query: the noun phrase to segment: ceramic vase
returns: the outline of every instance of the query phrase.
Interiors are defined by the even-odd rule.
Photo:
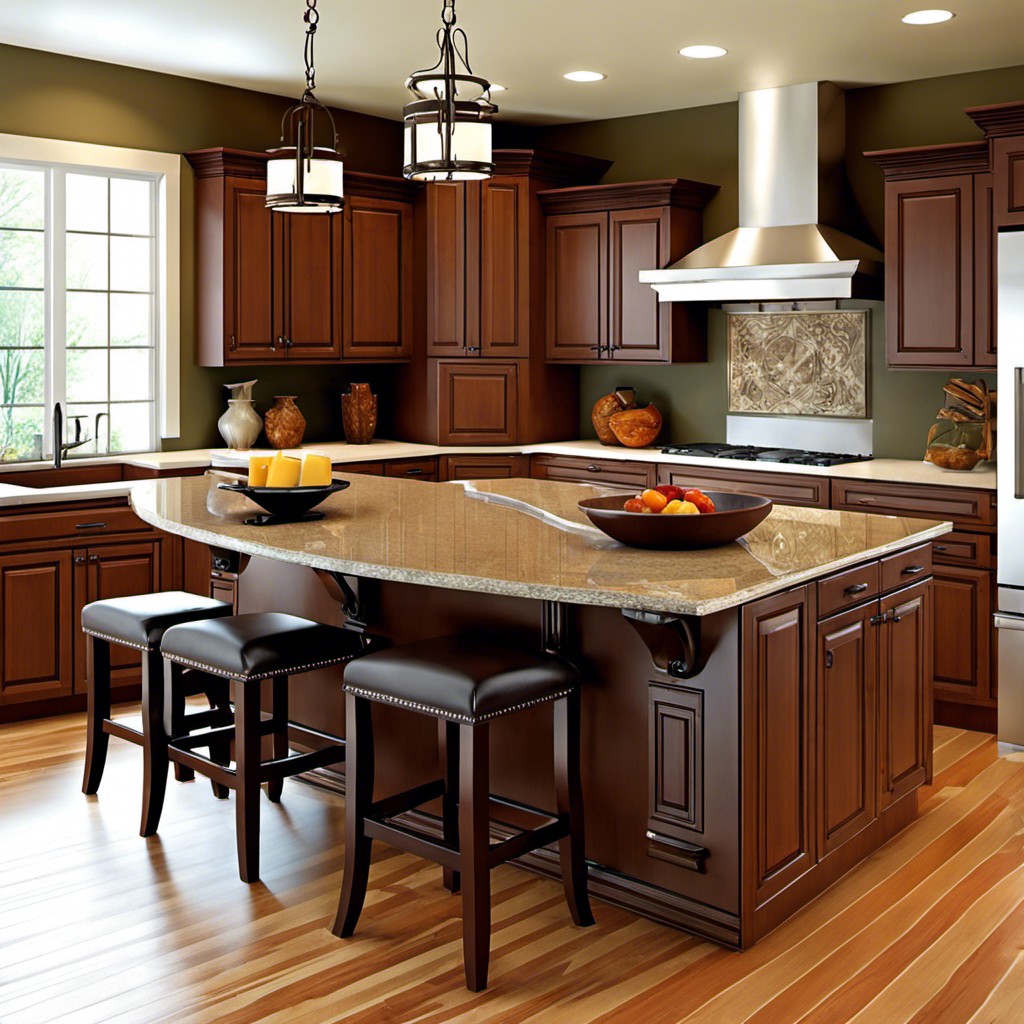
[[[635,407],[635,390],[629,386],[617,386],[613,393],[601,397],[595,402],[592,412],[592,422],[600,443],[606,445],[615,445],[621,443],[612,431],[609,423],[611,416],[619,412]]]
[[[273,447],[278,449],[295,448],[300,447],[306,425],[306,421],[295,403],[295,396],[275,396],[274,405],[266,412],[264,428],[268,442]]]
[[[228,399],[228,410],[218,419],[218,429],[229,449],[250,449],[259,435],[264,423],[254,409],[254,402],[250,399]]]
[[[377,420],[377,397],[370,390],[369,384],[351,384],[350,392],[341,396],[343,424],[346,441],[353,444],[366,444],[371,442],[376,428]]]

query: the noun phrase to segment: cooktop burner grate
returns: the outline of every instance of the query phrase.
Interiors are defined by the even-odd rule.
[[[661,448],[663,454],[745,461],[771,462],[789,465],[830,466],[871,460],[873,456],[846,453],[824,452],[745,445],[733,445],[721,443],[696,443],[684,445],[672,445]]]

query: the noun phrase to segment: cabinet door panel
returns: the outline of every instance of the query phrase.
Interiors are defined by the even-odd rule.
[[[527,270],[530,260],[528,229],[529,206],[527,180],[493,178],[480,185],[480,343],[483,354],[511,357],[528,355],[529,293]]]
[[[973,181],[970,175],[886,183],[886,250],[885,271],[888,362],[895,366],[959,367],[973,363]]]
[[[346,203],[345,219],[344,358],[408,358],[411,352],[412,334],[412,213],[408,204],[352,197]]]
[[[703,693],[698,690],[652,683],[649,687],[649,791],[648,830],[691,842],[698,841],[704,826],[704,804]]]
[[[69,695],[73,690],[73,637],[79,628],[73,612],[72,589],[72,556],[69,550],[0,556],[0,704]]]
[[[226,360],[270,360],[283,357],[283,351],[275,342],[273,304],[272,214],[266,207],[266,190],[262,183],[248,179],[227,179],[225,200],[225,292],[228,297],[226,315]]]
[[[667,361],[669,357],[671,303],[659,303],[657,293],[648,285],[639,282],[639,271],[662,267],[669,244],[665,236],[669,229],[669,209],[660,209],[611,211],[609,225],[611,253],[610,286],[611,313],[608,339],[613,357],[639,361]]]
[[[883,624],[879,663],[880,806],[884,808],[925,783],[931,775],[932,740],[931,689],[932,665],[932,627],[928,601],[930,581],[924,581],[881,600],[881,610],[889,619]]]
[[[547,217],[547,355],[549,360],[590,361],[599,358],[608,344],[608,290],[607,249],[608,215],[604,213],[581,213]]]
[[[517,397],[517,365],[489,362],[439,362],[438,367],[438,395],[439,443],[467,444],[488,443],[503,444],[516,443],[518,429]]]
[[[152,593],[160,589],[160,542],[100,545],[85,550],[87,574],[86,600],[90,601]],[[111,644],[111,677],[113,686],[135,683],[140,679],[141,663],[139,652],[126,646]],[[75,684],[75,692],[85,692],[88,667],[86,663],[84,638],[76,631],[81,640]]]
[[[341,218],[327,215],[290,215],[275,213],[275,236],[281,232],[278,221],[284,225],[283,250],[284,269],[278,291],[284,314],[282,332],[288,357],[298,359],[327,359],[341,357],[341,292],[336,283],[341,281],[338,262],[341,258]]]
[[[992,155],[995,184],[995,223],[998,228],[1010,226],[1024,226],[1024,137],[1015,136],[993,138],[992,143]]]
[[[988,703],[991,695],[992,634],[992,572],[984,569],[938,565],[934,569],[933,612],[935,644],[934,655],[934,688],[936,698],[971,703]]]
[[[869,621],[878,609],[877,602],[821,622],[818,627],[818,822],[819,856],[824,857],[866,827],[876,817],[876,733],[877,627]]]
[[[427,304],[428,312],[427,353],[436,356],[463,354],[466,346],[467,255],[466,250],[467,216],[467,189],[462,183],[435,182],[427,186],[427,239],[429,267]]]
[[[811,747],[814,714],[812,653],[813,633],[809,626],[808,591],[803,588],[749,604],[743,611],[743,791],[744,877],[754,894],[754,907],[761,906],[816,864],[815,800],[812,792]]]

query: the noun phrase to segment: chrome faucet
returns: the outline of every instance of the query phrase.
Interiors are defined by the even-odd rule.
[[[64,437],[64,416],[59,402],[54,405],[53,423],[54,468],[60,470],[63,458],[69,451],[89,443],[92,439],[88,437],[82,438],[82,431],[81,416],[73,416],[75,423],[75,436],[73,441],[65,442]]]

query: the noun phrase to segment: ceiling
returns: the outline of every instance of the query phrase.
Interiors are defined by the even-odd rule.
[[[509,88],[494,97],[506,117],[526,122],[590,120],[730,101],[742,90],[829,79],[845,86],[875,85],[1024,63],[1024,22],[1017,0],[941,0],[958,16],[943,25],[913,27],[900,23],[903,14],[930,5],[926,0],[702,0],[457,0],[458,23],[468,32],[473,71]],[[46,50],[287,95],[296,95],[301,89],[304,0],[47,0],[46,4],[0,3],[0,42]],[[334,105],[397,119],[406,98],[403,81],[411,71],[434,64],[441,0],[321,1],[316,53],[318,96]],[[728,56],[713,61],[680,58],[679,47],[710,42],[728,48]],[[560,76],[580,68],[605,72],[606,81],[574,85]]]

